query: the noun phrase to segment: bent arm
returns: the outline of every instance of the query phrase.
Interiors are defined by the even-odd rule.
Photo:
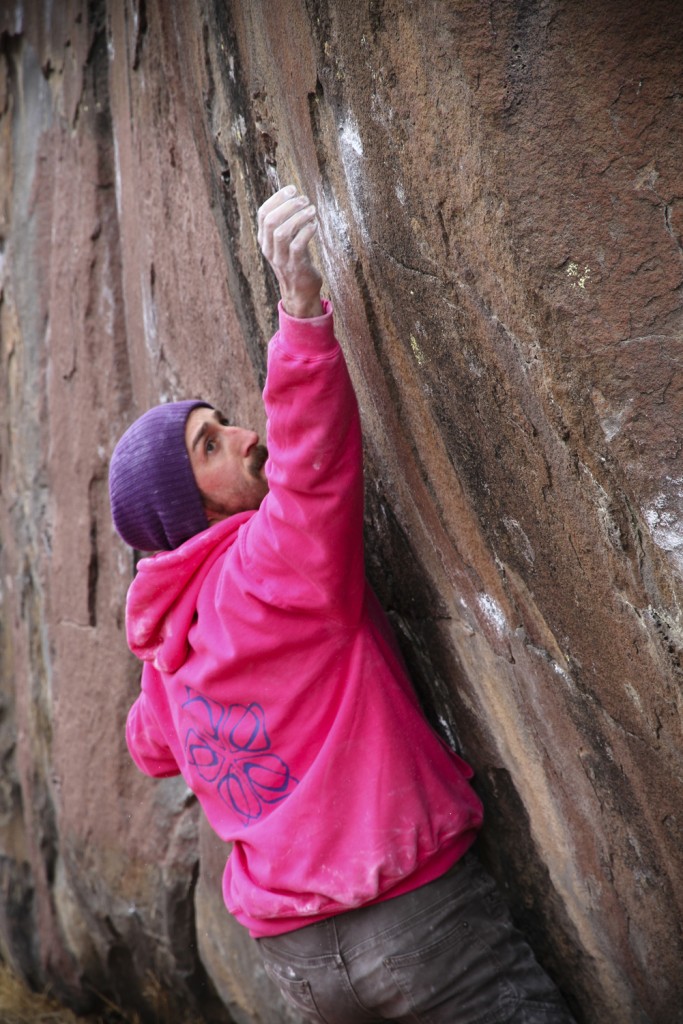
[[[176,760],[168,745],[146,688],[149,684],[151,675],[157,672],[150,663],[144,663],[141,692],[128,713],[126,725],[126,740],[131,757],[140,771],[152,777],[163,778],[180,774]]]

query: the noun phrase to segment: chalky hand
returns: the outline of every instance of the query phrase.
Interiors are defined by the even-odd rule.
[[[310,256],[309,244],[317,229],[316,208],[291,185],[278,191],[260,207],[258,214],[258,242],[265,257],[273,268],[279,284],[283,306],[288,315],[298,318],[309,318],[321,315],[323,311],[320,296],[322,279]]]

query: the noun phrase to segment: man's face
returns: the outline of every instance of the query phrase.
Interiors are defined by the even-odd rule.
[[[220,412],[204,407],[192,409],[186,424],[185,440],[195,480],[202,495],[209,523],[216,522],[238,512],[258,509],[268,489],[264,468],[267,455],[267,449],[259,443],[259,436],[253,431],[230,425]]]

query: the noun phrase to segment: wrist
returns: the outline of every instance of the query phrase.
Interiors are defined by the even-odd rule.
[[[310,319],[324,315],[324,311],[320,294],[305,299],[293,297],[282,297],[282,305],[285,312],[290,316],[296,319]]]
[[[327,299],[322,299],[322,315],[314,319],[310,318],[300,319],[288,315],[281,300],[278,307],[278,316],[277,346],[295,356],[315,355],[319,356],[335,351],[338,346],[334,332],[332,302]]]

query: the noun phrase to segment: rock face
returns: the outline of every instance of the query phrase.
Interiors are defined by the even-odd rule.
[[[683,1019],[683,776],[681,730],[682,420],[683,32],[678,0],[528,3],[283,0],[65,0],[0,4],[0,687],[0,955],[36,986],[50,985],[77,1007],[100,995],[156,1020],[299,1021],[268,985],[249,941],[223,909],[219,882],[226,852],[205,829],[191,794],[177,779],[156,784],[138,774],[126,753],[122,727],[139,680],[123,634],[124,600],[135,564],[109,523],[107,461],[119,434],[138,413],[161,400],[199,394],[262,431],[260,393],[276,295],[255,239],[255,209],[279,183],[294,181],[307,190],[321,212],[318,253],[361,404],[366,439],[368,571],[390,611],[428,712],[473,764],[489,813],[481,850],[539,955],[585,1024],[672,1024]]]

